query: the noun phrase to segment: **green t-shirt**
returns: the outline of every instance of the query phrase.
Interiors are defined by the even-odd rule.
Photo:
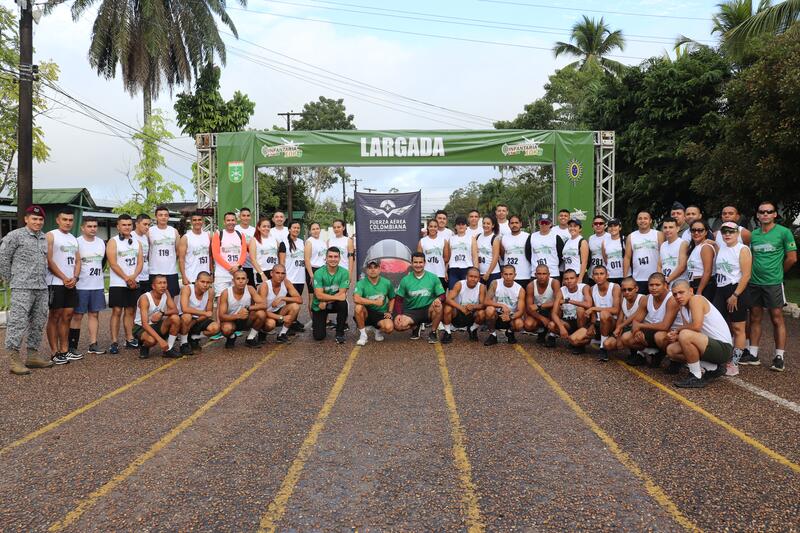
[[[784,276],[783,263],[788,252],[796,251],[797,247],[793,234],[787,227],[777,225],[765,234],[760,228],[755,229],[751,235],[751,249],[753,257],[752,275],[750,283],[757,285],[777,285],[783,283]]]
[[[347,288],[350,286],[349,273],[348,271],[338,266],[334,274],[329,273],[327,266],[323,266],[314,273],[314,288],[322,288],[324,293],[328,295],[334,295],[338,293],[341,288]],[[315,295],[312,301],[312,311],[321,311],[320,302]]]
[[[365,299],[375,300],[377,296],[383,296],[383,303],[378,306],[372,304],[367,307],[382,313],[387,313],[389,300],[395,297],[395,291],[392,283],[387,278],[380,276],[376,284],[373,284],[366,276],[357,282],[354,293]]]
[[[402,278],[397,291],[397,295],[401,296],[404,300],[404,307],[408,309],[427,309],[437,297],[444,293],[444,289],[439,278],[430,272],[425,271],[419,280],[412,271]]]

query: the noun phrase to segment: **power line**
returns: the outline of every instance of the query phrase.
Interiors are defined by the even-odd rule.
[[[591,9],[579,7],[568,7],[548,5],[514,1],[510,0],[478,0],[482,2],[529,7],[577,12],[586,12],[604,14],[612,14],[628,16],[676,19],[687,20],[710,21],[709,17],[695,17],[671,15],[663,15],[643,13],[603,10]]]
[[[335,7],[302,3],[284,0],[269,0],[273,3],[343,12],[385,17],[396,19],[402,19],[472,27],[507,30],[527,33],[555,35],[563,37],[565,32],[569,33],[571,29],[564,29],[540,26],[536,26],[488,20],[470,19],[459,17],[449,17],[428,13],[412,12],[336,2],[330,2],[323,0],[311,0],[320,3],[346,7]],[[674,37],[630,35],[628,36],[641,38],[626,39],[630,42],[637,42],[651,44],[674,44]],[[229,7],[230,10],[246,11],[250,13],[263,14],[273,14],[271,13],[240,8]],[[354,7],[372,10],[366,11],[359,9],[350,9]]]
[[[479,39],[433,34],[386,28],[373,26],[354,24],[328,20],[282,14],[272,12],[268,13],[264,13],[272,16],[296,20],[307,21],[329,24],[362,29],[367,29],[409,35],[457,41],[527,49],[544,50],[552,53],[552,48],[546,47],[498,41],[491,41]],[[616,55],[609,54],[606,57],[637,60],[642,61],[647,59],[645,58],[632,56]]]

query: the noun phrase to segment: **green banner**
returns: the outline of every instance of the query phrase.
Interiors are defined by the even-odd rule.
[[[218,213],[233,211],[243,206],[255,207],[254,174],[256,167],[321,166],[449,166],[554,165],[557,206],[566,206],[578,216],[586,216],[590,221],[594,211],[594,149],[592,132],[521,130],[338,130],[334,131],[259,131],[217,134]]]

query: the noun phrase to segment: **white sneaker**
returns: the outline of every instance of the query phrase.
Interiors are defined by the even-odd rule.
[[[379,329],[375,328],[374,333],[374,337],[375,341],[380,342],[384,341],[385,337]]]
[[[735,376],[739,375],[739,370],[738,365],[737,365],[732,362],[728,362],[726,366],[726,376]]]
[[[363,346],[367,343],[368,339],[366,334],[361,334],[359,338],[356,342],[357,345],[359,346]]]

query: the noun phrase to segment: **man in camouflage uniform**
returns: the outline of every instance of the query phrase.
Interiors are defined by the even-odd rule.
[[[5,344],[10,360],[10,371],[17,375],[30,374],[29,368],[46,368],[54,365],[50,359],[39,354],[38,350],[48,315],[48,290],[46,282],[47,264],[47,241],[42,231],[45,213],[41,206],[33,205],[26,209],[25,226],[7,234],[0,247],[0,275],[8,284],[11,289],[11,297],[7,320]],[[27,329],[27,359],[24,365],[20,351],[23,335]]]

